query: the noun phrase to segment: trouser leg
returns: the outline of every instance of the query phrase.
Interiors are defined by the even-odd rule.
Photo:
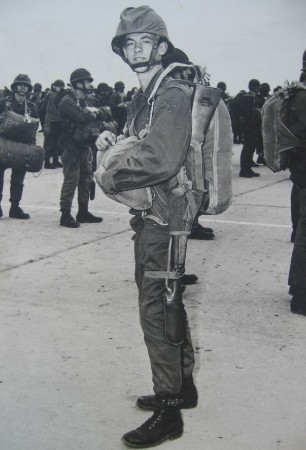
[[[79,205],[88,205],[89,199],[90,185],[93,179],[92,168],[92,153],[90,149],[83,151],[80,157],[80,174],[78,186],[78,201]]]
[[[3,196],[4,180],[4,176],[5,170],[4,168],[0,168],[0,203],[2,200]]]
[[[240,160],[241,172],[245,172],[246,173],[250,172],[252,168],[252,164],[253,156],[255,149],[256,145],[255,143],[255,139],[252,133],[248,133],[246,132],[244,136],[244,142],[243,147],[241,153]]]
[[[164,303],[165,283],[165,279],[158,279],[146,277],[144,272],[147,270],[154,271],[167,270],[169,238],[170,240],[168,229],[160,226],[154,222],[145,220],[144,228],[135,240],[135,253],[136,265],[135,270],[136,280],[139,290],[139,307],[140,321],[144,335],[144,339],[147,347],[151,365],[155,393],[161,395],[174,395],[180,392],[182,383],[182,376],[187,377],[192,374],[194,366],[194,353],[191,340],[190,332],[186,314],[186,335],[184,343],[180,346],[175,346],[169,343],[165,337]]]
[[[19,169],[12,169],[11,179],[10,192],[10,201],[13,207],[18,207],[21,199],[22,198],[23,188],[24,184],[23,184],[26,172],[25,170]]]
[[[289,273],[289,277],[288,284],[293,288],[293,292],[301,290],[306,290],[306,223],[306,188],[299,190],[299,194],[298,198],[299,202],[299,216],[298,223],[292,255]]]
[[[72,203],[74,197],[75,191],[79,183],[80,175],[80,153],[78,149],[66,149],[63,154],[62,160],[63,164],[63,172],[64,178],[60,198],[60,206],[61,210],[71,211]]]
[[[48,164],[50,163],[50,159],[52,156],[52,135],[48,134],[45,134],[44,139],[45,160],[45,163]]]
[[[291,196],[291,215],[292,227],[294,235],[296,234],[297,227],[299,218],[299,190],[295,184],[292,185]]]

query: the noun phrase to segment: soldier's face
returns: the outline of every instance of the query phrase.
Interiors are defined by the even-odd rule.
[[[26,96],[26,94],[27,94],[29,90],[29,86],[25,84],[22,83],[18,83],[16,86],[16,93],[22,96]]]
[[[125,37],[123,49],[124,54],[128,62],[131,66],[139,64],[144,64],[149,63],[154,44],[155,35],[148,33],[133,33],[129,34]],[[167,44],[163,42],[158,46],[156,54],[156,58],[161,61],[161,56],[166,53],[167,49]],[[145,67],[139,67],[137,71],[145,70]]]
[[[87,79],[85,79],[84,82],[84,87],[88,92],[92,90],[91,80]]]

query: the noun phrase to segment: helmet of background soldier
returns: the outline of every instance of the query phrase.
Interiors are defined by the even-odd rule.
[[[227,87],[225,82],[221,81],[222,82],[218,82],[217,87],[218,88],[224,92],[226,91]]]
[[[170,64],[175,63],[179,63],[188,65],[192,65],[192,63],[184,52],[178,48],[174,48],[172,53],[164,55],[162,59],[162,64],[164,68],[167,68]]]
[[[99,83],[96,90],[98,91],[96,92],[109,92],[109,87],[107,83],[102,83],[104,82],[100,83]]]
[[[33,87],[33,91],[36,92],[41,92],[42,90],[42,85],[39,83],[35,83]]]
[[[82,68],[74,70],[71,74],[70,78],[70,82],[73,87],[74,86],[76,82],[87,80],[89,80],[90,83],[93,82],[93,79],[90,73],[90,72],[83,68]]]
[[[28,86],[29,88],[29,92],[31,92],[33,88],[31,81],[28,75],[24,74],[20,74],[18,75],[17,75],[13,82],[11,86],[11,90],[14,91],[16,86],[19,84],[24,84]]]
[[[303,62],[303,66],[301,70],[301,71],[306,72],[306,49],[303,54],[303,59],[302,64]]]
[[[115,91],[123,92],[125,88],[125,86],[123,82],[119,81],[115,83],[114,87]]]
[[[249,90],[253,91],[258,92],[260,88],[260,82],[256,79],[251,79],[249,82],[248,86]]]
[[[174,48],[171,42],[170,42],[166,25],[162,18],[152,9],[148,6],[132,7],[124,9],[120,16],[120,21],[115,36],[112,40],[111,46],[113,51],[120,56],[126,63],[127,61],[123,53],[123,40],[126,35],[134,33],[151,33],[157,37],[159,42],[163,40],[167,42],[168,46],[167,53],[173,53]]]
[[[65,87],[65,82],[63,80],[59,79],[55,80],[52,84],[53,87],[58,87],[64,89]]]
[[[261,93],[265,95],[268,95],[271,89],[269,84],[267,83],[261,83],[260,90]]]

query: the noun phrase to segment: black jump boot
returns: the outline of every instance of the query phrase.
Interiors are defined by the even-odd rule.
[[[48,160],[49,161],[45,161],[44,166],[45,169],[56,169],[56,165],[52,162],[52,163]]]
[[[210,228],[206,228],[201,225],[198,222],[196,225],[192,227],[191,232],[190,236],[189,234],[189,239],[204,240],[211,240],[215,238],[215,236],[212,229]]]
[[[180,437],[183,433],[183,422],[180,410],[180,403],[183,401],[179,398],[173,398],[156,396],[156,407],[153,416],[151,417],[138,428],[127,433],[122,438],[122,442],[129,447],[138,448],[149,448],[160,444],[168,439],[173,440]]]
[[[196,387],[194,384],[192,374],[187,379],[183,379],[182,386],[179,396],[182,400],[180,407],[182,409],[190,409],[196,407],[198,402],[198,395]],[[142,396],[137,399],[136,404],[140,409],[147,410],[154,410],[156,406],[157,399],[157,395],[148,395],[146,396]]]
[[[191,285],[195,284],[198,280],[198,276],[194,274],[184,274],[181,278],[181,283],[184,285]]]
[[[74,219],[71,215],[70,210],[66,210],[62,209],[62,214],[60,220],[60,225],[65,227],[72,228],[78,228],[80,225],[80,223]]]
[[[252,171],[254,170],[250,170],[244,171],[246,170],[240,170],[239,176],[242,177],[246,178],[259,177],[260,175],[259,173]]]
[[[9,217],[12,218],[26,220],[30,218],[30,215],[26,213],[18,206],[12,205],[9,211]]]
[[[79,223],[98,223],[102,222],[103,219],[100,217],[95,216],[91,213],[88,210],[88,204],[79,204],[79,209],[76,218]]]
[[[299,314],[306,316],[306,289],[301,289],[297,290],[291,287],[290,286],[289,293],[289,294],[293,295],[292,299],[290,303],[290,309],[292,313]]]

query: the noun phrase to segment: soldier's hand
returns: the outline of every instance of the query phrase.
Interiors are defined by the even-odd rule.
[[[115,134],[110,131],[106,130],[101,133],[96,141],[96,146],[98,149],[99,150],[105,150],[111,146],[116,144],[117,138]]]
[[[97,118],[97,117],[99,113],[99,109],[95,107],[87,107],[83,110],[88,113],[95,118]]]
[[[88,106],[84,108],[85,110],[93,113],[98,113],[99,111],[99,109],[95,107],[92,107]]]

